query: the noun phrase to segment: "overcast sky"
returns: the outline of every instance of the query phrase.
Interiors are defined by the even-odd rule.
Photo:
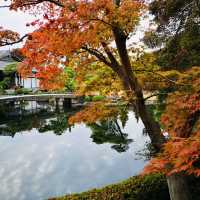
[[[11,11],[7,8],[0,8],[0,26],[4,27],[5,29],[9,29],[17,32],[22,36],[27,33],[32,31],[33,30],[32,27],[26,27],[26,23],[29,22],[33,21],[35,18],[35,17],[26,13],[20,12],[22,11],[14,12],[16,11]],[[7,49],[10,47],[0,47],[0,49]],[[6,4],[1,3],[2,6],[2,4],[4,5]],[[3,1],[0,0],[0,1],[1,2]],[[20,44],[16,45],[19,46],[19,45]]]

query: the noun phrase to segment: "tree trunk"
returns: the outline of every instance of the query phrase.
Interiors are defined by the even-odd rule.
[[[113,26],[113,33],[114,35],[117,48],[121,62],[120,70],[121,74],[118,74],[121,79],[128,96],[130,92],[131,94],[129,95],[137,97],[136,98],[135,102],[133,102],[136,106],[136,111],[140,116],[148,133],[152,143],[155,148],[156,151],[159,152],[163,143],[164,143],[164,137],[161,133],[161,131],[159,125],[150,114],[147,110],[144,100],[142,88],[139,83],[137,79],[137,78],[133,72],[126,45],[126,39],[127,39],[123,32],[119,27],[115,26],[114,28]]]
[[[160,125],[155,121],[153,117],[148,111],[144,101],[143,95],[139,94],[138,96],[136,92],[136,98],[137,96],[136,103],[137,111],[144,125],[151,140],[151,144],[152,144],[156,152],[157,153],[161,151],[162,146],[165,142],[164,136],[163,136],[161,132]],[[187,183],[187,176],[184,176],[180,174],[175,174],[168,177],[167,176],[167,181],[171,200],[190,200],[190,196],[189,189]]]
[[[152,115],[149,113],[144,102],[144,100],[139,100],[139,98],[136,102],[137,111],[142,121],[149,136],[151,140],[151,142],[154,148],[156,153],[160,152],[161,148],[165,141],[165,139],[161,132],[160,126],[159,126],[158,122],[156,122]]]
[[[136,111],[139,115],[147,131],[156,152],[160,152],[163,144],[164,144],[165,140],[164,136],[162,135],[160,127],[158,123],[154,120],[153,116],[149,113],[145,104],[144,98],[143,95],[143,91],[137,79],[137,78],[133,72],[126,46],[126,37],[124,34],[123,30],[120,29],[119,26],[115,26],[114,28],[113,26],[113,35],[114,35],[117,48],[121,62],[121,69],[118,71],[121,71],[121,74],[118,74],[121,79],[125,89],[129,95],[130,91],[137,98],[134,102],[136,106]],[[169,190],[171,200],[189,200],[189,193],[187,185],[186,177],[183,176],[179,174],[177,175],[173,175],[169,177],[167,177],[167,179]]]
[[[173,200],[189,200],[191,199],[191,195],[190,195],[187,183],[187,177],[184,176],[180,174],[173,174],[175,175],[168,176],[167,179],[168,186],[170,195],[170,199]]]
[[[144,102],[144,98],[137,97],[136,104],[136,108],[137,106],[138,113],[144,125],[151,140],[151,144],[152,144],[156,152],[157,153],[161,151],[162,145],[163,145],[165,141],[164,137],[161,132],[160,126],[154,119],[148,111]],[[180,174],[175,174],[168,177],[167,176],[167,181],[171,200],[191,200],[189,190],[187,183],[187,176],[184,176]]]

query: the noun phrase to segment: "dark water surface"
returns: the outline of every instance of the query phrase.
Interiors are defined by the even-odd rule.
[[[135,119],[134,113],[130,112],[126,115],[126,121],[118,119],[95,123],[91,125],[81,124],[70,127],[67,123],[67,117],[72,113],[60,111],[60,113],[50,112],[52,110],[47,108],[48,112],[40,109],[36,111],[30,109],[21,111],[20,109],[7,112],[4,107],[1,107],[0,118],[0,199],[5,200],[35,200],[46,199],[50,197],[60,196],[69,193],[79,192],[117,182],[137,174],[143,169],[145,162],[142,158],[136,155],[138,151],[142,150],[149,139],[142,134],[143,128],[143,124]],[[126,124],[123,129],[122,124]]]

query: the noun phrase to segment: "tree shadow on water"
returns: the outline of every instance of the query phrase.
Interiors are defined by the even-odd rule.
[[[111,148],[117,151],[118,153],[125,152],[129,149],[129,144],[134,141],[132,139],[128,139],[128,134],[122,132],[121,128],[117,119],[109,119],[111,120],[106,120],[99,122],[98,122],[91,124],[86,125],[91,129],[92,133],[91,137],[94,143],[95,142],[97,144],[101,144],[108,143],[112,144]]]

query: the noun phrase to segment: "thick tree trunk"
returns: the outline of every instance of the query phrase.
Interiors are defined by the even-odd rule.
[[[187,183],[186,177],[180,174],[173,174],[175,175],[168,176],[167,179],[168,186],[170,195],[170,199],[173,200],[191,200],[191,195],[190,195]]]

